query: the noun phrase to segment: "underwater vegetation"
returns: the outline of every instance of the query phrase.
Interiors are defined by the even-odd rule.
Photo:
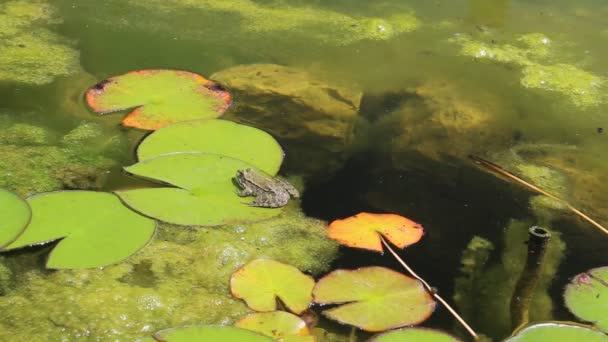
[[[487,263],[489,253],[494,247],[487,241],[477,237],[472,240],[467,250],[463,255],[462,267],[463,276],[458,278],[454,296],[459,306],[464,308],[463,313],[473,326],[484,326],[483,333],[492,336],[507,336],[511,331],[511,318],[509,314],[509,305],[518,279],[516,275],[520,274],[526,260],[526,243],[528,236],[527,229],[531,223],[514,220],[505,228],[503,246],[499,262]],[[552,232],[552,237],[547,246],[545,259],[538,283],[534,292],[530,315],[531,321],[549,320],[552,316],[553,304],[547,291],[556,273],[563,256],[565,245],[557,232]],[[496,319],[490,320],[486,319],[490,315]]]
[[[79,52],[73,48],[73,44],[67,39],[51,31],[50,27],[62,20],[57,16],[53,7],[45,1],[34,1],[16,0],[0,3],[0,57],[0,81],[17,82],[38,85],[52,82],[55,77],[72,74],[79,69]]]
[[[462,46],[459,54],[483,60],[521,67],[521,77],[520,82],[523,87],[544,90],[558,93],[568,98],[575,105],[581,107],[596,106],[606,101],[606,79],[602,77],[583,70],[575,65],[559,62],[559,48],[553,45],[558,45],[543,33],[531,33],[518,36],[513,44],[500,44],[473,39],[465,35],[458,35],[449,40]]]

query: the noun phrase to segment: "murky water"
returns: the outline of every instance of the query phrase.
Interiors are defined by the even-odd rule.
[[[460,257],[474,234],[487,239],[495,245],[487,266],[495,268],[496,280],[512,277],[503,256],[507,227],[515,219],[524,225],[545,224],[560,236],[565,246],[553,280],[546,285],[554,307],[538,316],[563,320],[574,319],[563,306],[560,292],[568,278],[589,268],[605,265],[606,236],[569,212],[530,205],[533,193],[482,169],[466,157],[470,154],[481,155],[557,194],[603,223],[608,223],[608,162],[604,154],[608,146],[608,5],[603,1],[486,0],[450,1],[245,1],[161,0],[97,1],[1,1],[0,6],[31,4],[51,10],[50,19],[40,14],[28,24],[34,38],[13,32],[10,25],[0,23],[0,112],[9,123],[23,122],[46,127],[58,140],[85,120],[101,124],[104,137],[117,136],[120,153],[101,148],[103,154],[117,161],[103,178],[103,191],[138,185],[119,169],[134,162],[133,149],[144,134],[117,126],[122,115],[94,116],[85,106],[81,96],[88,86],[103,78],[136,69],[153,68],[183,69],[207,75],[239,64],[272,63],[304,70],[328,82],[361,89],[363,98],[351,145],[336,155],[340,162],[303,175],[307,183],[302,205],[307,214],[327,221],[364,211],[395,212],[421,222],[427,230],[423,241],[403,254],[424,277],[450,299],[456,290],[455,281],[460,275]],[[50,42],[64,49],[42,66],[24,62],[15,72],[13,56],[17,43],[24,48]],[[381,264],[399,267],[384,257],[346,250],[336,266]],[[478,301],[473,320],[479,330],[496,338],[504,337],[505,330],[478,318],[495,305]],[[456,325],[441,308],[426,325],[452,331]],[[283,173],[298,174],[299,165],[288,150]],[[30,69],[42,70],[49,79],[20,77]],[[76,54],[78,63],[74,65],[65,54]],[[498,286],[495,297],[508,296]]]

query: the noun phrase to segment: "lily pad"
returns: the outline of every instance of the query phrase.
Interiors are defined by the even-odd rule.
[[[22,199],[15,194],[7,190],[0,188],[0,249],[14,241],[22,231],[26,228],[31,217],[31,211],[29,205]]]
[[[32,211],[32,217],[27,229],[6,249],[14,249],[35,244],[45,243],[61,239],[50,254],[47,263],[48,268],[87,268],[105,266],[122,261],[146,245],[154,233],[155,227],[154,221],[139,215],[125,207],[115,195],[108,193],[85,191],[60,191],[36,195],[27,199]]]
[[[265,259],[257,259],[250,262],[238,270],[232,275],[230,283],[232,296],[243,299],[251,309],[258,311],[273,311],[277,310],[277,298],[281,300],[289,310],[297,314],[301,313],[308,308],[312,298],[311,294],[315,281],[310,277],[300,272],[296,267],[271,260]]]
[[[373,338],[372,338],[370,342],[403,342],[407,341],[426,342],[456,342],[461,341],[444,332],[430,329],[420,328],[404,328],[377,335]]]
[[[283,160],[284,153],[277,141],[269,134],[256,128],[224,120],[193,120],[173,124],[163,128],[146,137],[138,148],[137,154],[140,161],[164,154],[175,152],[204,152],[227,156],[244,161],[273,176],[277,173]]]
[[[131,166],[124,168],[129,173],[155,181],[166,183],[177,187],[148,188],[120,191],[115,192],[129,207],[143,214],[165,222],[183,225],[194,225],[209,226],[248,221],[257,221],[269,218],[280,213],[281,209],[274,209],[254,207],[247,205],[252,199],[238,196],[232,179],[238,171],[252,166],[240,160],[218,155],[205,153],[175,153],[148,159]]]
[[[235,326],[254,331],[273,338],[273,339],[288,342],[314,342],[315,338],[310,332],[305,322],[299,317],[290,313],[282,311],[273,311],[275,312],[255,313],[249,315],[235,323]]]
[[[599,328],[605,332],[608,332],[608,266],[604,266],[587,271],[574,277],[566,287],[564,294],[566,305],[570,311],[580,319],[592,322]]]
[[[346,324],[350,324],[367,331],[381,331],[409,325],[417,324],[427,319],[435,309],[435,303],[430,295],[419,281],[383,267],[366,267],[356,270],[335,270],[318,281],[313,291],[314,301],[320,304],[346,304],[324,311],[323,314],[330,318]]]
[[[383,248],[381,240],[381,235],[387,238],[391,243],[400,248],[403,248],[419,241],[423,234],[423,228],[420,224],[401,216],[393,214],[376,214],[363,212],[347,218],[333,221],[329,226],[329,237],[344,245],[351,247],[360,248],[382,252]]]
[[[239,328],[230,326],[210,325],[204,326],[191,326],[169,329],[160,331],[152,335],[152,337],[148,337],[138,340],[138,342],[156,342],[160,341],[171,342],[188,342],[211,341],[267,342],[275,341],[268,337],[249,330]]]
[[[533,325],[520,330],[516,335],[504,341],[507,342],[536,342],[540,341],[563,342],[581,341],[588,342],[608,342],[608,335],[581,326],[570,324],[565,324],[557,322],[547,322]]]
[[[230,95],[214,82],[194,73],[178,70],[159,70],[152,69],[134,71],[121,75],[108,78],[93,86],[86,93],[86,101],[94,111],[101,114],[105,114],[122,110],[133,109],[122,121],[122,125],[150,130],[154,130],[176,122],[197,119],[208,119],[215,118],[223,114],[230,103]]]

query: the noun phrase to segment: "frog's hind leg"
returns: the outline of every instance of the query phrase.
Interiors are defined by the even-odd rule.
[[[285,205],[285,203],[278,203],[274,200],[273,196],[269,196],[265,194],[261,194],[256,197],[254,201],[251,202],[247,205],[255,207],[274,208],[281,207]]]
[[[283,188],[284,189],[285,189],[290,196],[294,198],[299,198],[300,196],[299,192],[295,187],[285,180],[277,178],[277,181],[281,183]]]

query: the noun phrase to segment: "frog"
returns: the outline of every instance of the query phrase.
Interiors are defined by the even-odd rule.
[[[249,206],[271,208],[277,208],[285,206],[291,198],[300,198],[298,190],[286,181],[269,175],[259,170],[251,168],[247,168],[242,170],[238,170],[234,180],[236,184],[240,189],[236,192],[240,197],[252,196],[256,197],[254,201],[248,203]]]

